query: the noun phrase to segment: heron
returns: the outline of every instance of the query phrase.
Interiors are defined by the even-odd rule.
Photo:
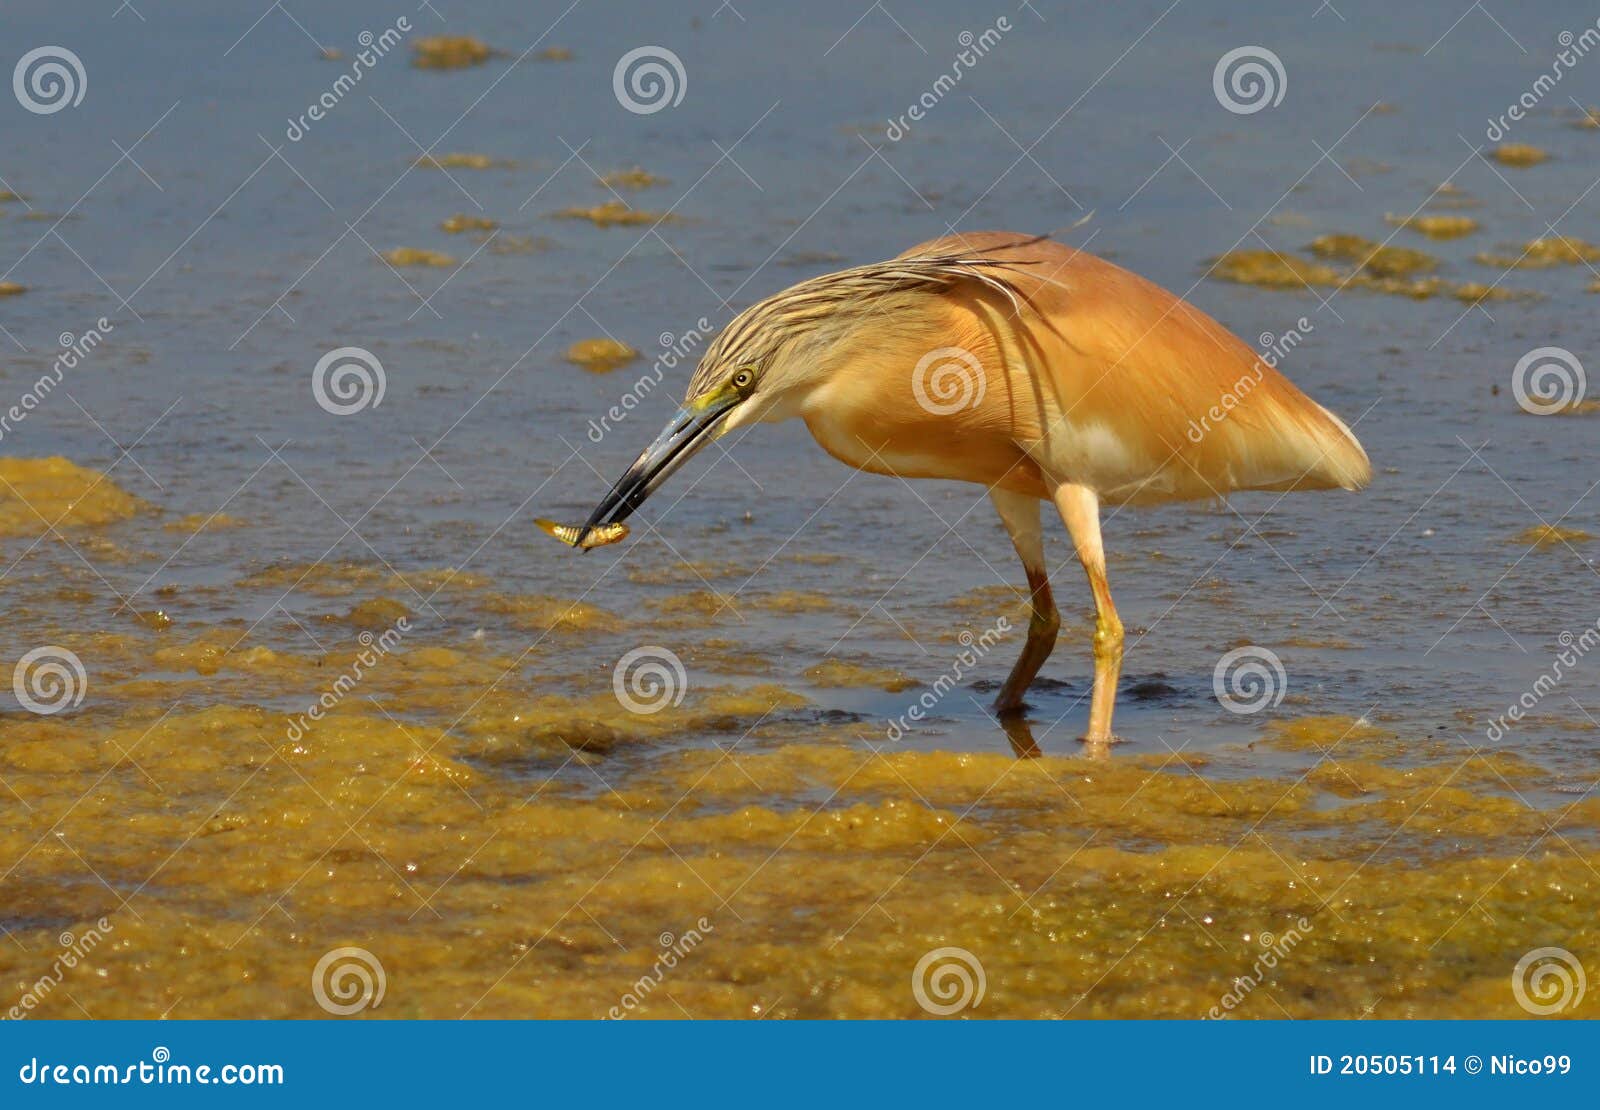
[[[691,377],[683,405],[608,492],[570,541],[582,546],[598,530],[620,537],[618,525],[704,446],[738,427],[800,418],[823,450],[848,466],[882,475],[967,481],[984,487],[1027,575],[1030,611],[1025,643],[994,704],[1001,719],[1023,713],[1025,695],[1054,648],[1061,623],[1044,559],[1042,508],[1048,501],[1060,516],[1087,579],[1095,613],[1092,690],[1085,742],[1108,745],[1126,637],[1108,583],[1100,514],[1104,508],[1224,497],[1234,491],[1361,490],[1372,476],[1368,456],[1347,424],[1296,388],[1273,364],[1198,308],[1135,273],[1049,237],[998,231],[960,233],[923,242],[897,257],[804,280],[740,312],[708,347]]]

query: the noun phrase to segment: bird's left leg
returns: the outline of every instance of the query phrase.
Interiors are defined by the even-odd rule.
[[[1109,591],[1100,525],[1098,496],[1086,486],[1063,484],[1055,489],[1053,497],[1088,577],[1096,608],[1096,630],[1094,638],[1094,678],[1088,731],[1082,739],[1092,744],[1105,744],[1113,739],[1110,729],[1124,649],[1124,632]]]
[[[1026,642],[1021,655],[1004,684],[995,704],[996,711],[1002,714],[1018,712],[1022,707],[1023,696],[1054,647],[1060,623],[1049,585],[1044,556],[1040,516],[1041,502],[1035,497],[992,488],[990,496],[1023,564],[1030,589],[1031,613]]]

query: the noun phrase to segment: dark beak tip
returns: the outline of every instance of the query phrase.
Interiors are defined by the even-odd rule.
[[[621,523],[634,513],[654,489],[699,449],[730,407],[730,403],[703,413],[684,410],[616,482],[582,528],[576,542],[579,547],[598,525]]]

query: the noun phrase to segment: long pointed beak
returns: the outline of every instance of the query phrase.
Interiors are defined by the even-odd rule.
[[[716,437],[729,413],[742,400],[737,394],[725,397],[716,397],[703,407],[687,406],[681,409],[613,486],[585,523],[576,543],[581,547],[583,540],[596,525],[621,522],[634,513],[645,500],[701,448]]]

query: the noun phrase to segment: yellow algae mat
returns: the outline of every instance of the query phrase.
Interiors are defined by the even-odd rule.
[[[913,972],[930,952],[959,948],[981,970],[983,993],[971,1016],[1518,1016],[1508,977],[1518,956],[1557,937],[1573,952],[1597,951],[1596,800],[1540,810],[1516,798],[1550,784],[1542,770],[1507,756],[1475,756],[1451,742],[1424,743],[1425,762],[1399,765],[1400,739],[1342,718],[1302,720],[1268,737],[1278,748],[1326,748],[1304,777],[1213,779],[1199,760],[1043,758],[874,751],[844,730],[817,725],[750,726],[796,697],[773,687],[708,692],[646,719],[619,709],[610,694],[585,702],[499,690],[471,706],[447,732],[411,717],[491,681],[502,663],[435,645],[397,654],[369,679],[385,710],[354,698],[302,728],[287,729],[284,714],[237,703],[163,713],[139,679],[111,694],[128,708],[5,721],[0,770],[10,802],[0,847],[5,925],[14,942],[0,946],[0,983],[20,997],[51,970],[63,934],[97,934],[96,945],[30,1008],[33,1017],[322,1016],[308,983],[317,961],[338,947],[360,947],[382,964],[387,990],[371,1016],[917,1017],[929,1012],[913,989]],[[312,665],[259,648],[210,671],[241,690],[297,685]],[[199,644],[149,662],[171,672],[216,663],[216,645]],[[722,746],[674,750],[672,738],[720,730]],[[567,767],[555,778],[518,772],[535,766]]]
[[[175,612],[116,613],[78,583],[46,577],[14,584],[9,618],[54,643],[24,689],[35,703],[0,715],[0,1014],[35,1017],[315,1017],[358,1010],[371,1017],[1192,1017],[1521,1016],[1511,972],[1526,955],[1554,945],[1592,960],[1600,947],[1600,804],[1591,787],[1505,751],[1477,751],[1458,737],[1411,737],[1347,716],[1303,716],[1242,729],[1239,749],[1202,756],[1118,746],[1107,760],[1088,759],[1063,729],[1040,737],[1044,759],[1013,759],[997,730],[994,754],[949,754],[882,742],[882,723],[829,721],[803,687],[915,688],[908,676],[844,659],[785,667],[720,636],[727,599],[696,584],[742,571],[705,563],[669,582],[690,592],[627,616],[558,595],[505,593],[481,575],[323,562],[269,567],[212,589],[219,595],[292,591],[338,611],[321,615],[326,650],[237,621],[205,621],[205,594],[155,592]],[[0,464],[0,520],[18,541],[66,528],[105,561],[141,558],[84,531],[156,510],[64,459]],[[609,671],[572,661],[564,645],[622,630],[679,644],[701,681],[641,714],[624,703],[660,691],[612,687]],[[740,597],[740,605],[788,613],[826,608],[830,599],[789,592]],[[520,656],[464,630],[481,621],[527,633]],[[454,613],[450,623],[426,622],[401,600],[420,588]],[[1592,994],[1564,1012],[1594,1016]]]

